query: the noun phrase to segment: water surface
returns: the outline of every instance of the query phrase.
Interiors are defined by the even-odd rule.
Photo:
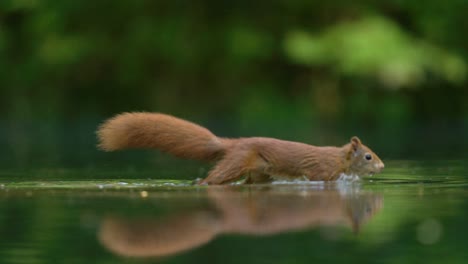
[[[171,180],[170,174],[151,171],[110,172],[106,170],[80,170],[66,169],[56,170],[4,171],[0,177],[0,263],[273,263],[350,262],[363,263],[466,263],[468,243],[468,178],[465,161],[452,160],[448,161],[390,161],[382,174],[356,182],[323,183],[319,182],[279,182],[267,185],[192,186],[190,176],[185,180]]]

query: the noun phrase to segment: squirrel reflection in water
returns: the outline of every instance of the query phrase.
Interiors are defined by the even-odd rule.
[[[383,200],[381,195],[370,193],[363,193],[352,188],[350,192],[344,194],[339,190],[335,189],[325,190],[309,189],[302,186],[300,190],[295,189],[291,186],[251,187],[231,186],[211,186],[206,190],[213,206],[190,211],[177,212],[164,216],[148,216],[139,219],[111,216],[104,217],[98,236],[102,244],[111,251],[121,256],[144,257],[160,257],[173,255],[203,245],[221,234],[272,235],[278,233],[309,229],[324,226],[348,226],[357,234],[362,226],[383,207]]]

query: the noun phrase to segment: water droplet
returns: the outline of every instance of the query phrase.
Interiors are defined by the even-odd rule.
[[[141,197],[144,198],[148,197],[148,192],[146,191],[141,191],[140,194]]]
[[[417,226],[417,239],[421,244],[430,245],[437,243],[440,239],[442,235],[443,231],[443,227],[442,225],[438,220],[434,219],[427,219],[423,221]]]

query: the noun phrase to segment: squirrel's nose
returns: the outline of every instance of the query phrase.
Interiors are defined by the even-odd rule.
[[[383,162],[380,162],[379,165],[379,169],[382,170],[383,170],[385,166]]]
[[[375,167],[379,172],[383,170],[384,166],[385,167],[383,162],[380,162],[374,165]]]

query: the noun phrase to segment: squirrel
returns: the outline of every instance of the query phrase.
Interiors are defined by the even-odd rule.
[[[321,147],[295,142],[263,137],[233,138],[227,138],[217,137],[207,129],[191,122],[162,113],[131,112],[120,114],[106,121],[97,129],[100,150],[111,151],[133,148],[146,148],[157,149],[177,157],[203,161],[215,161],[216,163],[209,173],[207,177],[198,183],[203,185],[224,184],[240,180],[245,175],[245,184],[270,182],[277,179],[305,179],[313,181],[333,181],[345,176],[357,176],[372,175],[379,172],[384,168],[384,164],[376,154],[361,142],[359,138],[355,136],[351,138],[350,142],[340,147]]]

